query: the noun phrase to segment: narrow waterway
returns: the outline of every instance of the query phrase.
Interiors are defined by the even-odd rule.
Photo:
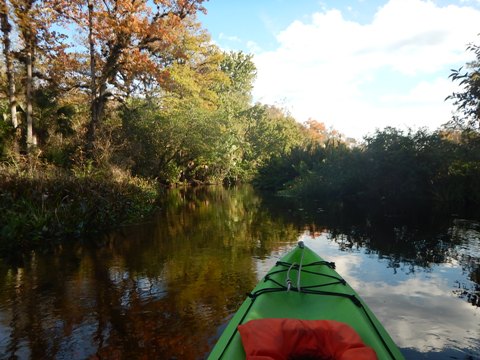
[[[480,359],[480,223],[453,218],[423,225],[378,224],[370,220],[329,212],[318,207],[308,210],[287,201],[262,197],[249,187],[226,188],[212,187],[170,191],[165,198],[163,207],[153,221],[120,230],[104,238],[101,248],[76,243],[61,248],[54,254],[29,254],[20,265],[0,261],[0,359],[201,359],[206,357],[222,330],[245,296],[276,261],[300,239],[327,260],[336,262],[337,269],[368,304],[399,346],[407,359]]]

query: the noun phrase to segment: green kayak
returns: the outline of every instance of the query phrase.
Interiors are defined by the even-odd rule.
[[[225,329],[207,359],[226,359],[230,360],[246,358],[244,332],[242,328],[260,321],[271,321],[257,329],[260,333],[249,335],[254,340],[260,334],[256,344],[264,342],[264,336],[270,335],[283,343],[303,340],[292,340],[299,334],[284,333],[279,336],[277,325],[286,319],[291,322],[323,327],[325,322],[329,326],[346,325],[378,359],[405,359],[384,328],[366,304],[334,269],[335,265],[324,260],[300,241],[298,246],[281,258],[258,285],[253,290],[242,304]],[[364,358],[359,356],[332,357],[332,359]],[[309,339],[300,328],[301,335],[298,339]],[[265,357],[252,357],[253,358],[275,358],[275,356]],[[251,356],[250,343],[248,350]]]

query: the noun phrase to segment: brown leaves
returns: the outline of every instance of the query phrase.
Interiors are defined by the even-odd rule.
[[[203,0],[150,1],[144,0],[135,1],[127,0],[106,0],[101,2],[94,2],[92,12],[92,35],[96,52],[95,56],[100,79],[114,85],[120,81],[117,77],[121,72],[123,81],[132,83],[136,77],[142,78],[147,74],[161,85],[166,79],[166,68],[172,63],[172,59],[183,56],[177,45],[185,35],[187,22],[185,16],[194,16],[196,11],[205,11],[201,5]],[[85,0],[72,0],[68,6],[61,0],[48,0],[53,2],[59,14],[77,28],[85,37],[88,30],[88,12],[85,5]]]

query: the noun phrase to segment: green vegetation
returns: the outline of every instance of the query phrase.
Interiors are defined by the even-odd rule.
[[[440,131],[429,133],[423,130],[406,133],[390,127],[366,139],[362,146],[351,148],[342,143],[328,143],[323,146],[310,146],[303,149],[297,148],[285,157],[275,157],[261,170],[255,182],[261,187],[275,190],[282,194],[317,201],[316,206],[327,206],[332,204],[358,208],[383,216],[413,216],[434,210],[468,214],[477,209],[480,204],[480,134],[470,131],[458,132],[448,131]]]
[[[472,43],[467,46],[467,51],[472,52],[476,58],[475,60],[466,64],[466,71],[463,71],[463,67],[457,70],[452,70],[450,77],[453,81],[458,81],[463,91],[455,92],[447,98],[452,101],[457,108],[457,113],[453,116],[452,125],[466,129],[480,129],[480,46]]]
[[[40,248],[46,249],[55,245],[85,239],[92,235],[97,235],[119,224],[131,222],[150,215],[157,208],[158,188],[154,183],[139,178],[123,177],[119,174],[83,173],[69,174],[54,168],[29,168],[22,165],[23,169],[8,167],[0,168],[1,199],[0,204],[0,253],[4,254]]]

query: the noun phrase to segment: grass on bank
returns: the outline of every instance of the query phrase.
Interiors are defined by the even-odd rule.
[[[155,182],[130,176],[117,169],[101,170],[86,167],[78,168],[74,171],[68,171],[44,164],[0,164],[0,257],[36,249],[48,250],[57,245],[88,238],[102,233],[120,225],[137,222],[149,215],[157,208],[160,189]]]

